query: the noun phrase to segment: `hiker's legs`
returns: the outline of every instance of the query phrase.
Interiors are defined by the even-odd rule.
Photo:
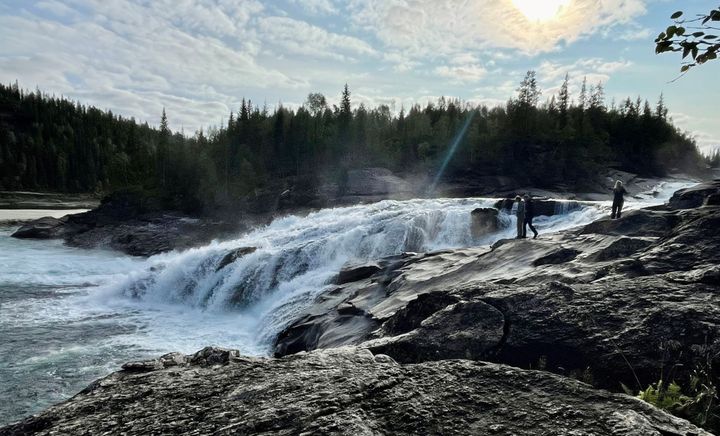
[[[533,233],[535,239],[538,235],[538,233],[534,226],[532,222],[532,218],[526,218],[525,221],[526,226],[529,226],[530,229]]]
[[[624,207],[624,202],[619,202],[617,208],[617,215],[616,215],[619,220],[621,217],[622,211],[623,205]]]
[[[523,237],[524,219],[522,216],[518,216],[517,219],[517,237],[519,238]]]

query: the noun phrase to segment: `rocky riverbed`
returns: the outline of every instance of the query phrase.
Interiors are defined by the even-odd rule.
[[[192,355],[170,354],[154,360],[128,363],[123,370],[96,382],[75,397],[40,414],[0,430],[0,434],[92,434],[110,432],[134,434],[325,433],[348,434],[573,434],[696,435],[711,434],[621,392],[623,384],[636,392],[659,380],[676,380],[685,390],[698,367],[710,371],[705,381],[719,386],[720,350],[720,180],[678,192],[667,205],[629,212],[619,220],[603,219],[579,228],[534,240],[502,240],[489,247],[393,256],[368,265],[348,265],[332,286],[317,296],[315,303],[280,334],[275,343],[275,358],[246,358],[233,351],[209,348]],[[711,414],[705,425],[717,431]]]

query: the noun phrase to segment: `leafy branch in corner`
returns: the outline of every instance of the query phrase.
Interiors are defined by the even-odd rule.
[[[696,18],[690,19],[683,18],[684,11],[676,11],[670,18],[675,22],[657,36],[655,41],[657,54],[668,52],[682,52],[681,74],[686,73],[692,68],[703,64],[711,60],[715,60],[720,50],[720,36],[713,31],[720,31],[720,27],[716,27],[716,23],[720,22],[720,6],[706,14],[698,14]]]

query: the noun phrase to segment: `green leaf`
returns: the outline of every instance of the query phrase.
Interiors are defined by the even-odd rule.
[[[689,70],[690,69],[690,65],[685,65],[681,67],[681,73],[683,73]]]
[[[718,36],[716,35],[706,35],[703,39],[709,40],[718,38]]]
[[[694,60],[697,57],[698,53],[698,49],[696,45],[694,46],[693,46],[691,50],[692,50],[692,56]]]
[[[702,36],[706,33],[702,32],[694,32],[692,35],[692,36],[697,38]]]
[[[676,31],[676,34],[679,35],[683,35],[685,33],[686,29],[683,27],[678,27]]]
[[[683,15],[683,11],[678,11],[673,14],[672,13],[671,19],[676,19],[682,16]]]

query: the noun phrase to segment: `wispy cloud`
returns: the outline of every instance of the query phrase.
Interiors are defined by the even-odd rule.
[[[515,49],[531,55],[554,50],[561,42],[570,43],[614,24],[629,22],[632,18],[645,13],[645,0],[575,0],[562,9],[557,19],[541,23],[528,20],[510,1],[480,0],[469,2],[459,2],[451,0],[351,0],[354,21],[360,26],[373,33],[387,46],[405,50],[417,56],[448,56],[470,49],[493,47]]]
[[[646,13],[651,0],[570,0],[557,17],[546,22],[529,21],[509,0],[280,0],[269,2],[258,0],[3,0],[0,4],[0,80],[63,95],[118,113],[157,124],[163,106],[167,107],[172,128],[190,130],[217,123],[237,107],[242,96],[272,106],[281,100],[287,106],[300,105],[309,92],[320,91],[336,102],[343,84],[350,83],[354,104],[387,104],[398,109],[451,94],[469,101],[499,104],[513,95],[526,70],[536,69],[545,96],[556,92],[566,73],[570,73],[572,93],[576,93],[584,76],[590,84],[610,81],[608,95],[658,95],[668,78],[655,85],[636,73],[651,74],[652,43],[644,41],[656,24],[646,20],[660,4],[673,10],[676,6],[666,1],[656,4]],[[716,106],[704,92],[682,110],[699,116]],[[688,125],[697,131],[706,131],[708,138],[720,137],[720,128],[696,115]],[[674,102],[688,94],[668,88],[668,99]]]

